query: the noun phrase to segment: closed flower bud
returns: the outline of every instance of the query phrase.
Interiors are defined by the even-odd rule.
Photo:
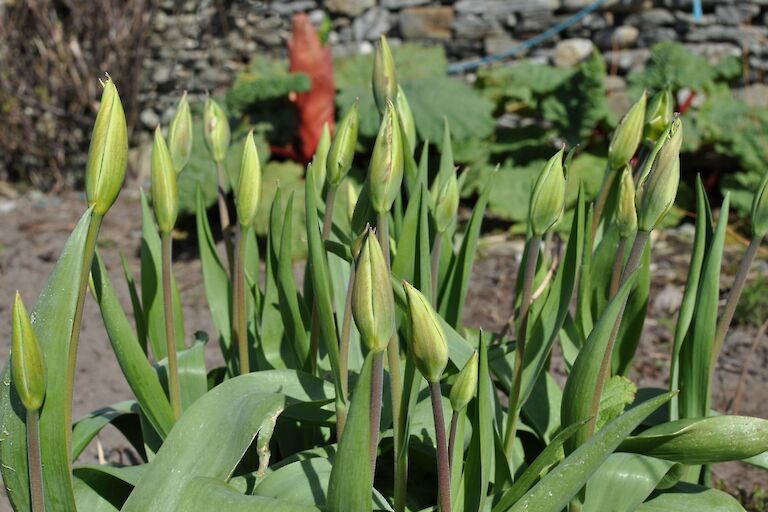
[[[326,163],[327,175],[327,181],[331,187],[337,187],[349,171],[352,165],[355,152],[355,147],[357,143],[359,119],[358,118],[358,101],[356,100],[347,113],[337,128],[336,134],[329,150]]]
[[[155,131],[151,162],[151,193],[154,210],[159,229],[163,233],[170,233],[175,225],[178,213],[178,195],[176,179],[176,175],[168,148],[158,126]]]
[[[465,408],[475,395],[478,381],[478,352],[474,351],[472,355],[459,373],[457,378],[451,389],[450,396],[450,400],[453,411],[459,412]]]
[[[630,109],[621,120],[615,131],[614,136],[609,146],[608,155],[608,160],[610,171],[615,171],[628,164],[634,155],[641,141],[645,119],[647,96],[645,90],[641,97]]]
[[[17,291],[12,310],[12,342],[11,363],[12,381],[22,403],[27,410],[31,411],[38,410],[42,405],[45,393],[46,383],[45,366],[42,352],[32,326],[26,309],[18,292]]]
[[[369,226],[356,263],[356,270],[352,293],[352,314],[363,341],[370,350],[376,353],[384,351],[394,333],[395,325],[395,310],[393,294],[388,268],[381,248],[373,230]]]
[[[377,213],[384,213],[389,211],[391,206],[400,190],[403,174],[403,146],[400,127],[396,110],[392,102],[388,102],[375,143],[369,166],[369,175],[370,197],[373,208]]]
[[[312,166],[316,173],[315,178],[315,184],[318,192],[322,191],[323,186],[326,180],[326,165],[331,143],[330,130],[327,122],[325,122],[312,159]]]
[[[178,104],[177,109],[168,131],[168,145],[175,171],[179,174],[187,164],[191,154],[193,137],[192,126],[192,119],[186,91],[185,90]]]
[[[238,179],[238,184],[236,192],[236,205],[239,223],[243,226],[248,226],[254,221],[258,208],[261,190],[261,168],[258,154],[253,135],[253,131],[250,131],[247,137],[244,145],[240,171]]]
[[[768,231],[768,173],[766,173],[759,187],[754,196],[752,208],[752,228],[753,236],[758,237],[762,239]]]
[[[533,234],[537,236],[543,235],[547,231],[559,220],[564,210],[565,194],[565,180],[563,172],[562,159],[564,149],[560,149],[544,166],[534,186],[530,202],[529,220]]]
[[[637,229],[637,215],[635,205],[635,188],[630,166],[625,166],[621,173],[618,195],[618,202],[616,212],[616,221],[619,231],[621,237],[625,238],[630,236]]]
[[[401,87],[398,84],[398,92],[396,100],[396,106],[401,125],[402,132],[408,145],[408,149],[412,154],[414,150],[416,142],[416,130],[414,118],[407,98]]]
[[[351,246],[351,253],[353,260],[357,261],[359,255],[362,249],[363,244],[366,240],[368,233],[369,229],[372,229],[370,224],[366,224],[365,228],[357,238],[353,242]],[[375,231],[375,227],[373,230]]]
[[[457,215],[459,200],[458,180],[455,172],[451,172],[442,185],[436,199],[434,215],[437,231],[441,233],[445,232],[448,227]]]
[[[680,163],[679,154],[682,141],[682,124],[679,118],[675,118],[668,137],[664,142],[657,155],[647,176],[641,177],[636,194],[636,202],[638,230],[648,232],[657,227],[674,203],[678,188],[680,175]]]
[[[408,309],[407,313],[410,339],[410,351],[419,370],[429,383],[434,383],[439,381],[447,365],[448,359],[448,349],[446,337],[436,313],[424,295],[407,282],[402,282],[406,294]]]
[[[126,122],[123,109],[118,92],[111,78],[107,77],[107,81],[103,85],[103,92],[100,106],[94,126],[91,138],[85,175],[86,196],[89,204],[94,207],[94,213],[104,215],[116,200],[124,181],[127,163],[128,143]]]
[[[389,46],[386,38],[383,34],[380,39],[380,45],[375,51],[372,82],[375,101],[380,113],[384,113],[387,106],[387,101],[395,102],[398,89],[396,78],[395,63]]]
[[[220,163],[225,159],[230,143],[230,129],[228,120],[226,114],[216,102],[209,97],[207,100],[204,111],[204,134],[207,145],[215,162]]]
[[[664,133],[666,129],[673,120],[674,110],[674,100],[670,88],[668,87],[654,94],[648,105],[645,118],[644,134],[645,138],[653,142],[657,141]]]

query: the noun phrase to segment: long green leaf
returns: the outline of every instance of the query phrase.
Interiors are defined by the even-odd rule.
[[[212,510],[222,510],[236,512],[321,512],[320,508],[312,506],[301,505],[266,497],[245,495],[220,480],[204,477],[198,477],[191,480],[182,494],[178,509],[189,512],[208,512]]]
[[[643,330],[650,293],[651,279],[650,265],[651,261],[651,242],[647,243],[642,256],[635,285],[630,294],[621,322],[612,357],[613,374],[625,375],[631,370],[633,361]]]
[[[32,325],[36,336],[40,342],[46,362],[47,376],[47,393],[40,420],[41,448],[46,503],[53,511],[74,511],[75,506],[70,469],[70,455],[66,441],[71,428],[66,419],[66,411],[70,397],[66,394],[67,360],[72,324],[74,319],[80,279],[82,272],[87,232],[91,221],[91,212],[89,209],[81,218],[68,240],[31,314]],[[25,412],[11,380],[10,364],[6,364],[0,383],[0,471],[12,505],[17,510],[30,510],[26,439]]]
[[[77,420],[73,425],[72,434],[72,460],[75,461],[85,449],[91,441],[104,427],[111,424],[119,430],[136,446],[131,438],[130,429],[140,434],[140,426],[138,422],[138,415],[139,407],[137,402],[133,400],[127,400],[94,411]],[[141,448],[136,448],[141,452]]]
[[[660,493],[637,508],[636,512],[668,512],[688,510],[699,512],[744,512],[744,509],[735,498],[720,490],[688,484],[680,483],[673,489]]]

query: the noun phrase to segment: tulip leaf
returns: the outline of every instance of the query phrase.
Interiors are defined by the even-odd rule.
[[[684,483],[681,482],[673,488],[657,494],[634,510],[638,512],[669,512],[685,510],[694,510],[698,512],[744,512],[744,509],[735,498],[724,492],[716,489]]]
[[[190,512],[207,512],[213,510],[223,510],[235,512],[321,512],[320,508],[313,506],[302,505],[266,497],[245,495],[223,481],[212,478],[202,477],[196,477],[188,483],[182,495],[178,509]]]
[[[123,433],[140,454],[143,450],[142,438],[135,435],[141,431],[138,417],[139,405],[135,400],[127,400],[91,412],[78,420],[73,424],[72,437],[72,461],[76,460],[89,444],[104,427],[111,424]]]

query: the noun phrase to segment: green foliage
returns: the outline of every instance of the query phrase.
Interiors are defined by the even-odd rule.
[[[753,281],[747,283],[742,293],[741,300],[738,304],[734,318],[734,323],[738,325],[754,327],[760,327],[768,316],[768,296],[764,293],[768,286],[768,277],[760,270]]]
[[[283,98],[292,92],[304,92],[311,89],[311,81],[306,74],[288,72],[287,61],[270,59],[260,56],[256,56],[251,60],[248,69],[238,74],[235,82],[226,94],[226,103],[229,110],[233,115],[238,116],[243,114],[256,103],[268,100]]]

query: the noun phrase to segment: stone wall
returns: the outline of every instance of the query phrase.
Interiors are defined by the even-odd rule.
[[[186,88],[194,98],[230,84],[236,72],[245,66],[254,53],[285,56],[292,14],[303,11],[316,23],[321,23],[325,12],[331,16],[333,29],[329,38],[337,55],[371,51],[375,40],[383,33],[389,37],[392,44],[405,41],[444,45],[449,58],[453,61],[501,52],[561,22],[592,2],[587,0],[274,0],[160,0],[154,19],[152,34],[146,51],[139,122],[142,128],[152,128],[159,122],[168,123],[180,91]],[[620,74],[643,66],[649,55],[649,47],[660,41],[676,40],[713,60],[729,55],[747,54],[751,68],[759,71],[768,70],[768,0],[703,0],[704,13],[701,21],[693,21],[692,0],[607,0],[602,7],[556,37],[530,51],[528,57],[565,66],[572,65],[591,51],[593,43],[603,52],[608,62]]]

